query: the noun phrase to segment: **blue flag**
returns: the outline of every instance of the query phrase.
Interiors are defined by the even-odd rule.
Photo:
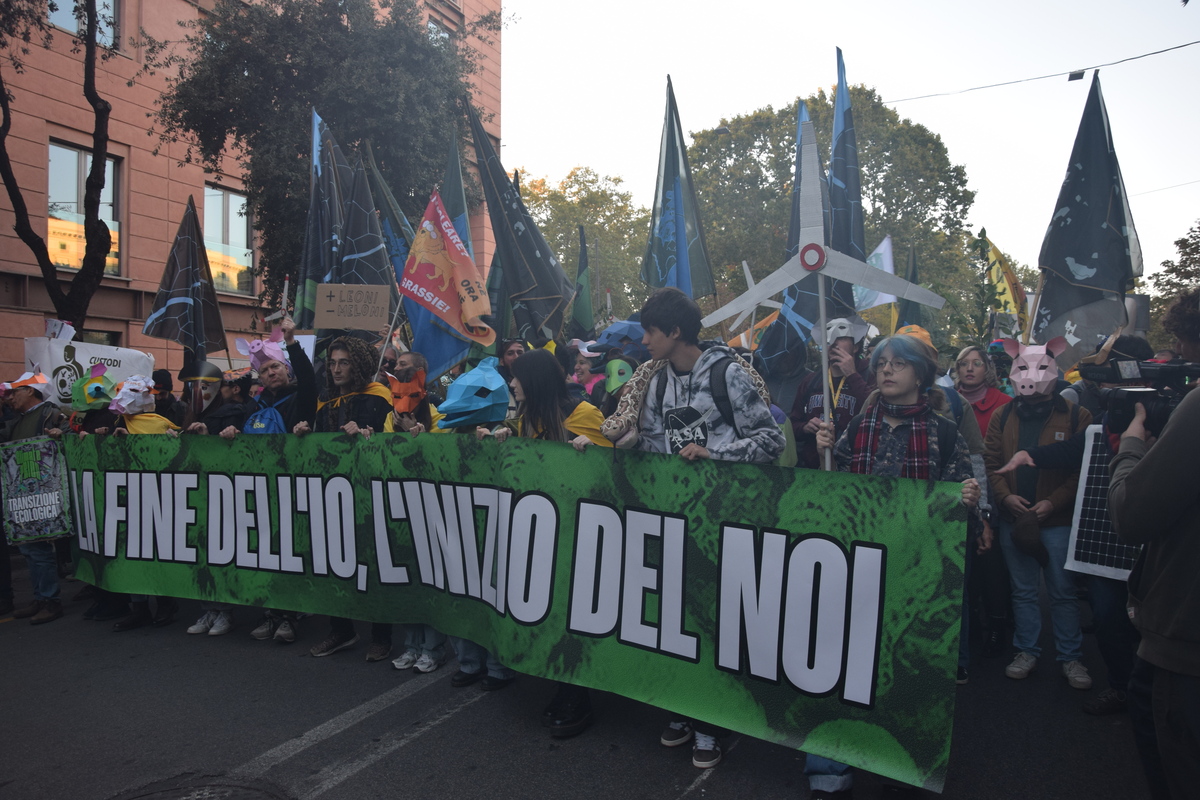
[[[671,82],[668,75],[667,105],[661,144],[649,243],[642,263],[641,278],[651,288],[674,286],[693,298],[715,294],[715,286],[701,228],[698,209],[680,121]]]

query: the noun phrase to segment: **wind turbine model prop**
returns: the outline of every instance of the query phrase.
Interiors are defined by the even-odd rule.
[[[826,276],[877,291],[895,295],[898,300],[909,300],[938,309],[944,307],[945,299],[932,292],[849,256],[826,247],[818,172],[819,167],[813,123],[807,120],[801,123],[801,161],[800,212],[801,226],[798,252],[782,266],[742,295],[703,319],[702,324],[708,328],[732,316],[750,311],[770,297],[785,290],[812,272],[818,272],[819,322],[821,349],[823,375],[828,375],[829,364],[826,332]],[[831,398],[828,381],[823,381],[826,422],[832,420]],[[832,470],[831,452],[825,451],[824,469]]]

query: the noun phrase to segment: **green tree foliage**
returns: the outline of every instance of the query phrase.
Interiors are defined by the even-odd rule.
[[[614,315],[622,320],[642,305],[648,291],[639,278],[640,264],[649,228],[649,211],[632,203],[631,194],[622,189],[622,178],[599,175],[588,167],[575,167],[558,185],[553,185],[544,178],[523,181],[522,196],[530,212],[557,257],[569,274],[573,275],[579,259],[578,225],[583,225],[588,243],[594,317],[598,318],[606,307],[606,290],[612,290]]]
[[[78,329],[83,327],[91,300],[101,283],[112,239],[108,226],[99,216],[100,197],[105,184],[105,169],[109,139],[108,128],[111,104],[98,93],[96,79],[97,63],[111,57],[114,51],[100,43],[99,29],[104,25],[112,27],[110,4],[89,0],[77,0],[72,6],[79,28],[73,40],[73,52],[81,53],[80,88],[92,112],[91,160],[83,199],[85,248],[81,267],[63,290],[57,268],[51,260],[45,240],[33,229],[23,191],[17,179],[7,147],[12,121],[10,105],[14,98],[0,71],[0,176],[14,210],[15,232],[32,253],[39,267],[48,294],[58,317],[71,323]],[[49,47],[55,34],[47,19],[47,13],[58,10],[59,4],[51,0],[5,0],[0,5],[0,52],[14,72],[21,73],[31,46]]]
[[[499,24],[494,14],[471,22],[467,30],[441,35],[427,28],[420,3],[408,0],[219,0],[214,11],[187,25],[182,43],[149,41],[152,68],[171,70],[170,88],[161,98],[157,116],[163,142],[182,140],[188,145],[184,158],[217,172],[223,156],[235,159],[244,172],[249,208],[259,235],[260,269],[266,275],[265,299],[276,300],[285,275],[293,277],[301,254],[309,200],[310,112],[315,107],[346,149],[370,140],[381,171],[407,215],[419,217],[443,173],[449,140],[462,116],[460,101],[469,91],[476,56],[470,45]]]
[[[1161,328],[1161,318],[1170,304],[1177,296],[1200,287],[1200,219],[1184,236],[1174,242],[1179,255],[1176,260],[1166,260],[1161,263],[1161,270],[1147,277],[1153,286],[1151,297],[1151,328],[1148,338],[1157,348],[1174,347],[1173,339]]]
[[[963,166],[953,164],[939,135],[885,107],[875,90],[860,85],[850,87],[861,170],[866,241],[868,251],[891,233],[897,259],[901,264],[910,245],[915,247],[923,283],[935,286],[953,307],[936,319],[947,320],[957,306],[966,306],[978,275],[970,264],[972,236],[966,231],[966,217],[974,198]],[[689,153],[714,270],[729,279],[733,293],[745,290],[740,268],[729,268],[748,260],[754,277],[760,280],[782,264],[788,230],[793,177],[797,103],[776,110],[769,107],[722,122],[728,133],[711,130],[696,132]],[[834,95],[822,89],[805,100],[813,120],[824,170],[832,132]]]

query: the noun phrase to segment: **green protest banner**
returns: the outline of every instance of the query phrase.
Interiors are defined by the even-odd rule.
[[[62,452],[57,442],[48,437],[40,436],[0,445],[0,488],[3,500],[3,523],[5,535],[11,544],[58,538],[71,534],[72,527],[67,500],[66,467]]]
[[[966,522],[958,484],[875,478],[680,458],[515,439],[478,443],[471,436],[382,434],[369,438],[314,433],[306,436],[179,437],[89,437],[67,443],[71,490],[78,510],[78,577],[115,591],[207,599],[387,622],[420,622],[480,643],[518,671],[602,689],[935,790],[943,785],[950,749]]]

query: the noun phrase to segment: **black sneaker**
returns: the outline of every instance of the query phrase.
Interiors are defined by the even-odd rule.
[[[956,685],[964,685],[968,683],[968,673],[966,668],[958,666],[956,676]]]
[[[1110,687],[1093,699],[1083,704],[1083,711],[1091,715],[1100,716],[1123,713],[1127,710],[1126,694]]]
[[[659,740],[663,746],[674,747],[679,746],[691,741],[694,731],[689,721],[672,721],[664,728]]]
[[[693,755],[692,760],[695,767],[705,769],[714,767],[721,761],[722,755],[721,747],[714,736],[697,732],[694,736]]]

